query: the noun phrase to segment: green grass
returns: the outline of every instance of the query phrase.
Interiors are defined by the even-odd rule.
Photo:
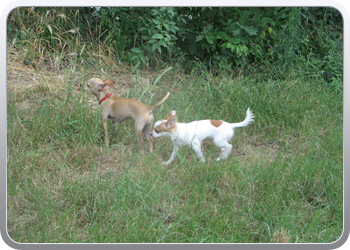
[[[204,142],[203,150],[207,163],[200,163],[191,149],[182,147],[173,164],[167,167],[161,163],[168,160],[172,151],[172,144],[168,138],[155,139],[155,152],[149,155],[147,142],[141,152],[134,133],[132,120],[123,121],[115,132],[109,122],[110,148],[103,147],[103,131],[99,116],[99,109],[96,100],[74,85],[73,75],[82,71],[77,66],[69,70],[55,71],[48,79],[30,87],[14,88],[23,80],[20,76],[14,84],[8,83],[7,129],[7,225],[9,235],[14,241],[23,243],[48,242],[145,242],[182,243],[217,242],[221,243],[282,242],[334,242],[341,236],[343,228],[343,138],[342,95],[321,87],[316,80],[311,82],[301,75],[278,81],[267,80],[254,82],[250,77],[232,79],[224,76],[213,78],[205,74],[184,75],[176,67],[170,70],[152,87],[135,84],[128,92],[131,97],[150,105],[161,99],[167,91],[171,92],[169,98],[154,111],[155,120],[162,119],[172,109],[176,110],[180,122],[188,122],[199,119],[221,119],[231,122],[238,122],[244,119],[246,110],[249,106],[256,116],[254,124],[244,128],[236,129],[233,139],[233,151],[226,161],[214,162],[220,152],[209,139]],[[87,80],[87,76],[83,74],[79,81]],[[107,78],[112,74],[107,70],[104,74]],[[160,75],[165,69],[153,74]]]

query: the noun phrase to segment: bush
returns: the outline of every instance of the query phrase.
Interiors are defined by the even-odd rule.
[[[339,12],[333,8],[315,7],[311,8],[303,7],[278,7],[274,8],[248,7],[231,8],[223,7],[210,8],[204,7],[152,7],[146,8],[134,7],[58,8],[42,8],[18,8],[11,13],[8,20],[8,32],[9,42],[16,40],[21,44],[32,44],[34,39],[50,49],[57,49],[61,52],[68,50],[80,55],[85,45],[102,42],[114,48],[119,60],[131,63],[152,66],[159,60],[172,63],[174,58],[188,71],[198,67],[208,69],[215,73],[219,71],[224,71],[241,74],[262,73],[268,72],[272,65],[278,66],[283,74],[295,68],[302,58],[307,59],[315,65],[324,77],[324,81],[329,85],[342,87],[343,20]]]

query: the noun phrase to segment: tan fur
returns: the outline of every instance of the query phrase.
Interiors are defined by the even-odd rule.
[[[153,140],[150,134],[154,118],[152,112],[153,109],[161,104],[166,100],[170,93],[168,92],[166,96],[160,101],[154,105],[150,107],[136,100],[128,98],[121,98],[112,95],[111,97],[104,100],[101,104],[101,116],[102,124],[104,129],[105,137],[105,143],[107,147],[109,144],[107,124],[107,119],[111,119],[115,128],[117,123],[129,118],[132,118],[135,122],[135,131],[139,142],[142,148],[143,144],[143,140],[141,134],[143,132],[148,140],[150,148],[150,152],[153,152]],[[108,79],[104,81],[98,78],[90,78],[86,84],[84,84],[83,89],[92,92],[97,98],[99,102],[108,94],[110,94],[110,90],[115,83],[115,81]]]
[[[171,126],[171,127],[167,124],[169,124],[169,120],[168,122],[161,123],[161,124],[157,126],[156,131],[156,133],[162,133],[166,132],[175,131],[176,133],[177,129],[176,124]]]
[[[167,128],[166,127],[166,122],[162,123],[157,127],[156,132],[159,133],[169,132],[171,130]]]

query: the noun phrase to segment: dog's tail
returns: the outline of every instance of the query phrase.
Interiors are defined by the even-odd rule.
[[[250,109],[249,107],[246,112],[246,117],[244,121],[237,123],[232,123],[231,125],[232,129],[238,127],[245,127],[252,123],[254,120],[253,118],[255,117],[251,110]]]
[[[150,113],[151,113],[153,109],[161,104],[167,99],[170,94],[170,92],[168,92],[166,96],[160,101],[152,106],[149,107]]]

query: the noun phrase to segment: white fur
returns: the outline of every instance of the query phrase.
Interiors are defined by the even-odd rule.
[[[205,120],[195,121],[188,123],[178,123],[174,124],[173,129],[167,132],[157,133],[154,131],[151,133],[152,137],[169,137],[172,141],[174,145],[174,149],[170,158],[165,164],[167,165],[171,164],[175,157],[178,150],[181,146],[190,146],[196,153],[201,162],[205,162],[201,149],[201,144],[204,139],[208,138],[212,138],[215,144],[220,147],[221,151],[220,157],[216,159],[218,161],[222,159],[226,159],[230,153],[232,149],[232,145],[227,142],[233,137],[234,133],[234,128],[241,127],[245,127],[254,121],[254,116],[249,107],[246,113],[246,117],[244,121],[237,123],[228,123],[222,120],[222,124],[218,127],[216,127],[211,124],[211,120]],[[161,120],[156,122],[154,126],[155,130],[160,124],[168,122],[167,120]],[[169,114],[175,115],[175,111],[173,111]]]

